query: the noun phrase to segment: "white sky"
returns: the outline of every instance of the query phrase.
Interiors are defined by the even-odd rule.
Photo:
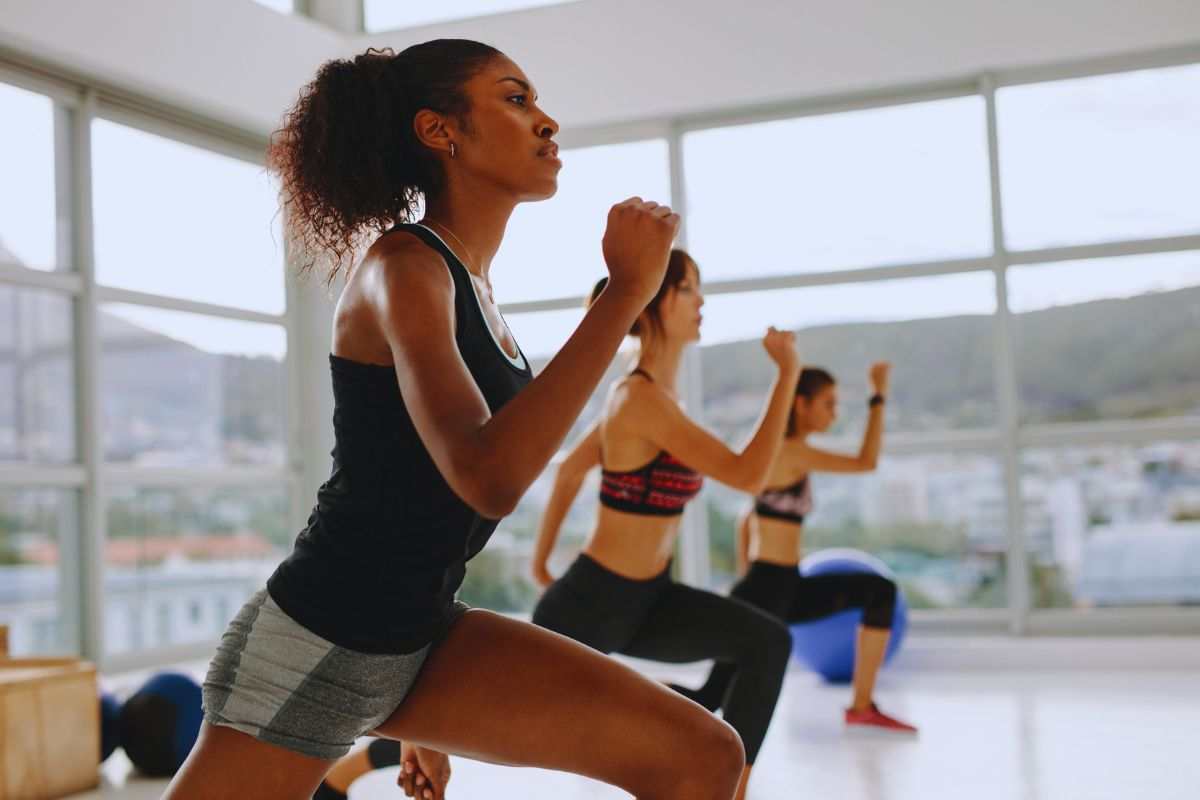
[[[0,243],[20,263],[36,269],[52,269],[55,264],[56,215],[55,204],[54,129],[52,103],[48,98],[0,83],[0,118],[5,121],[0,127]]]
[[[295,8],[295,4],[294,0],[254,0],[254,2],[282,13],[289,14],[294,12]]]
[[[1001,174],[1007,243],[1011,249],[1028,249],[1069,244],[1194,233],[1200,230],[1200,64],[1004,89],[997,96]]]
[[[262,167],[104,120],[94,121],[92,143],[96,273],[101,284],[272,313],[283,313],[285,306],[282,239],[276,187]]]
[[[990,215],[982,100],[960,99],[691,133],[684,141],[690,247],[706,280],[855,267],[990,253]],[[1004,212],[1010,247],[1031,247],[1200,232],[1200,65],[1005,89],[998,94]],[[93,125],[96,258],[101,283],[278,314],[285,307],[275,189],[260,167],[99,119]],[[657,140],[564,152],[559,193],[550,201],[518,207],[493,270],[501,302],[583,295],[604,271],[599,246],[608,207],[632,194],[670,202],[666,143]],[[799,328],[831,322],[902,319],[993,311],[995,302],[991,276],[973,274],[709,298],[703,339],[709,343],[756,336],[767,323]],[[0,84],[0,118],[17,122],[0,127],[0,243],[20,262],[41,270],[55,265],[53,110],[48,99]],[[1186,253],[1012,269],[1010,302],[1017,311],[1200,284],[1200,253]],[[198,316],[119,308],[121,315],[213,352],[281,353],[282,329],[245,323],[209,324]],[[509,321],[529,356],[547,355],[562,342],[582,314],[575,310],[509,316]]]
[[[564,151],[557,194],[550,200],[519,205],[508,226],[502,247],[492,266],[497,297],[501,302],[587,295],[597,280],[607,274],[602,258],[601,242],[609,209],[614,204],[635,195],[665,203],[671,202],[667,143],[661,139],[628,144],[604,146]]]
[[[441,0],[435,3],[423,3],[412,0],[363,0],[364,26],[371,33],[430,24],[450,20],[482,16],[536,7],[561,4],[569,0]]]
[[[984,106],[981,98],[971,97],[938,102],[804,118],[698,132],[685,136],[683,149],[688,201],[688,240],[707,278],[732,278],[853,268],[864,266],[985,255],[991,251],[991,225]]]

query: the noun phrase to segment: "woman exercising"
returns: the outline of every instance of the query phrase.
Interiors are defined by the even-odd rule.
[[[532,569],[537,583],[548,587],[535,609],[532,621],[605,652],[675,663],[714,659],[729,662],[734,669],[728,695],[720,703],[724,718],[740,733],[748,763],[737,796],[743,797],[749,774],[767,731],[786,668],[791,639],[782,624],[746,604],[677,583],[670,577],[670,561],[684,506],[699,492],[703,474],[750,491],[761,485],[780,446],[799,365],[792,335],[771,329],[762,342],[780,372],[754,436],[742,452],[734,452],[686,416],[677,399],[677,374],[685,347],[699,338],[702,300],[698,268],[685,252],[673,249],[662,285],[631,329],[642,345],[635,371],[614,386],[601,419],[570,452],[559,469],[542,519]],[[595,466],[602,467],[601,505],[595,527],[582,554],[556,583],[545,567],[564,517],[588,472]],[[602,296],[603,280],[592,295]]]
[[[667,207],[633,198],[611,209],[602,246],[611,281],[562,349],[536,379],[492,300],[490,266],[515,205],[552,196],[558,182],[557,125],[541,108],[531,81],[513,61],[487,45],[463,40],[435,40],[396,53],[375,51],[325,64],[288,114],[268,156],[281,181],[289,234],[307,263],[328,261],[331,281],[364,243],[371,245],[349,273],[335,312],[330,360],[335,404],[333,469],[291,554],[229,625],[204,685],[205,720],[198,742],[165,794],[167,798],[307,799],[357,738],[369,733],[402,742],[404,790],[430,800],[444,797],[449,753],[500,763],[570,771],[618,786],[637,797],[730,800],[745,760],[736,732],[695,704],[584,646],[527,623],[467,608],[454,600],[467,566],[555,453],[632,324],[660,285],[679,219]]]
[[[876,362],[868,375],[873,389],[867,426],[858,455],[852,456],[833,453],[808,445],[808,435],[827,430],[837,417],[837,385],[831,374],[819,368],[805,368],[798,379],[787,435],[768,476],[768,488],[757,495],[753,506],[740,517],[737,528],[739,572],[744,573],[730,593],[789,624],[818,619],[851,608],[862,608],[864,617],[857,634],[852,704],[845,712],[846,725],[916,733],[916,728],[881,712],[872,700],[876,676],[882,664],[890,635],[897,590],[895,582],[874,573],[802,577],[798,571],[804,519],[812,510],[811,472],[854,473],[872,471],[876,467],[884,426],[883,410],[889,383],[890,364]],[[717,708],[729,691],[736,672],[731,664],[716,664],[706,684],[698,690],[673,687],[710,709]]]

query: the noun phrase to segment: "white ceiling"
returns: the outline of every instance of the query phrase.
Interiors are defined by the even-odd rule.
[[[567,129],[874,90],[966,77],[988,70],[1002,70],[1180,48],[1200,48],[1200,3],[1195,0],[932,0],[841,0],[834,2],[671,0],[591,0],[378,35],[346,35],[302,17],[280,15],[249,0],[110,0],[5,0],[0,11],[0,46],[20,57],[30,57],[257,132],[269,132],[320,62],[384,44],[398,49],[432,37],[457,36],[482,39],[508,52],[537,83],[545,105]]]

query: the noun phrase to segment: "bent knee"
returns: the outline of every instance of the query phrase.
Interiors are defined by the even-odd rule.
[[[787,626],[771,618],[769,625],[763,625],[757,635],[756,649],[767,663],[775,667],[785,668],[792,646],[792,639],[790,631]]]
[[[889,608],[895,605],[898,591],[896,583],[892,580],[883,576],[872,575],[869,585],[870,596],[874,599],[875,606]]]
[[[702,724],[696,726],[687,747],[690,764],[689,770],[692,774],[708,776],[712,780],[721,780],[730,775],[739,775],[744,767],[746,756],[744,746],[740,736],[729,724],[708,713],[707,718]]]
[[[665,745],[665,750],[656,749],[651,759],[645,760],[639,757],[625,762],[626,777],[618,783],[636,797],[686,798],[700,800],[724,800],[731,796],[745,766],[745,751],[740,737],[734,729],[722,720],[688,702],[688,711],[672,721],[670,735],[657,739]],[[639,756],[650,756],[650,751],[642,751]]]

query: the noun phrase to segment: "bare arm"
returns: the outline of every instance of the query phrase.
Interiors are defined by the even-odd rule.
[[[569,453],[557,470],[552,492],[540,519],[538,535],[534,550],[531,568],[534,580],[543,587],[549,586],[554,580],[547,568],[547,562],[557,540],[564,519],[589,471],[601,463],[600,440],[600,423],[596,423],[591,429]]]
[[[659,286],[679,219],[668,208],[635,200],[616,205],[610,213],[603,249],[612,279],[562,349],[531,384],[493,416],[456,348],[454,335],[453,284],[440,257],[423,247],[398,244],[383,266],[384,298],[379,304],[380,324],[391,349],[403,398],[423,443],[451,488],[481,515],[494,518],[508,514],[551,459],[601,378],[634,320]]]
[[[796,451],[797,467],[804,472],[812,471],[846,473],[868,472],[876,469],[881,448],[884,428],[884,404],[870,406],[867,423],[859,453],[853,456],[834,453],[802,444]],[[871,383],[874,393],[886,396],[889,384],[890,365],[885,362],[880,362],[873,365],[870,373]]]
[[[627,409],[625,423],[633,432],[669,452],[695,470],[732,487],[753,493],[759,491],[781,446],[799,372],[799,363],[792,334],[771,330],[763,343],[781,368],[754,434],[741,452],[732,451],[726,444],[692,421],[666,393],[652,384],[639,380],[629,381],[623,405]]]

